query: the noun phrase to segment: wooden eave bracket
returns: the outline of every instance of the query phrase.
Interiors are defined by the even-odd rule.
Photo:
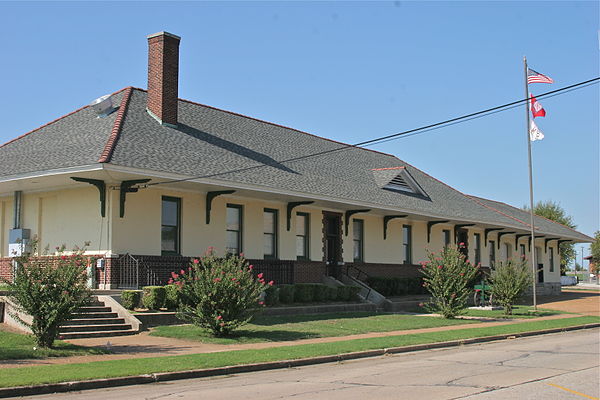
[[[296,202],[289,202],[287,205],[287,231],[290,231],[291,227],[291,220],[292,212],[294,208],[302,205],[307,205],[312,204],[315,202],[313,201],[300,201]]]
[[[464,227],[476,226],[475,225],[475,224],[456,224],[454,227],[454,235],[455,243],[457,243],[458,237],[458,230]]]
[[[125,209],[126,193],[136,193],[138,190],[138,188],[132,187],[138,184],[148,183],[151,179],[137,179],[135,180],[130,180],[122,181],[120,185],[120,203],[119,201],[120,209],[120,218],[124,218]]]
[[[86,183],[93,185],[97,188],[99,192],[100,208],[100,213],[102,218],[104,218],[106,213],[106,183],[102,180],[93,179],[76,177],[69,177],[74,181]]]
[[[488,240],[488,235],[490,232],[502,230],[505,228],[486,228],[484,232],[484,245],[487,246]]]
[[[212,201],[217,197],[221,195],[223,195],[235,193],[235,190],[226,190],[222,191],[215,191],[207,192],[206,197],[206,224],[210,224],[211,213],[212,205]]]
[[[497,238],[497,248],[500,249],[500,244],[502,236],[509,234],[514,234],[517,232],[499,232]]]
[[[360,209],[358,210],[347,210],[345,213],[345,236],[349,236],[348,235],[349,222],[352,215],[359,213],[364,213],[372,211],[369,209]]]
[[[516,250],[518,246],[518,242],[521,237],[531,236],[529,235],[531,234],[516,234],[515,237],[515,250]]]
[[[384,240],[386,240],[387,236],[387,231],[389,222],[394,219],[399,218],[405,218],[408,216],[406,215],[391,215],[387,216],[384,216],[384,220],[383,233]]]
[[[430,243],[431,230],[434,225],[442,223],[447,223],[450,221],[446,220],[441,220],[439,221],[428,221],[427,224],[427,243]]]
[[[529,235],[529,252],[531,252],[531,246],[532,244],[531,235]],[[535,238],[543,238],[546,236],[542,235],[536,235]]]
[[[553,240],[557,240],[560,245],[560,239],[558,238],[546,238],[545,241],[545,251],[543,252],[547,253],[548,242],[552,241]]]

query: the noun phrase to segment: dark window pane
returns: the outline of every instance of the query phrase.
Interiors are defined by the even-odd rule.
[[[175,226],[178,224],[178,202],[170,200],[162,200],[162,225],[166,225]]]
[[[161,250],[169,252],[177,252],[176,243],[177,245],[177,227],[166,226],[162,226],[161,233]]]

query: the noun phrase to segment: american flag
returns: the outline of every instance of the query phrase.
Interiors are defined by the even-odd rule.
[[[536,71],[529,68],[527,70],[527,82],[528,84],[535,83],[546,83],[550,84],[554,83],[553,79]]]

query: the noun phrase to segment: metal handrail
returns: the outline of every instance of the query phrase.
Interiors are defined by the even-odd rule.
[[[373,289],[360,279],[361,274],[362,276],[363,274],[366,280],[370,277],[367,273],[351,264],[347,264],[346,266],[346,270],[345,275],[359,283],[364,288],[368,290],[366,297],[365,295],[365,300],[368,300],[371,292],[372,290]],[[350,269],[352,269],[358,272],[357,276],[352,276],[350,273]]]

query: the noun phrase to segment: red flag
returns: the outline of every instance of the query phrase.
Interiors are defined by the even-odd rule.
[[[543,107],[542,106],[536,99],[532,94],[530,94],[531,102],[531,110],[533,117],[533,118],[538,117],[545,117],[546,113]]]

